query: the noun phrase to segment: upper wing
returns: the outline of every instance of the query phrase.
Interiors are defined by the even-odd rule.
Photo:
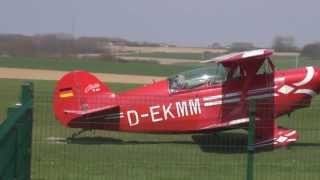
[[[250,63],[251,60],[256,61],[263,60],[268,57],[270,57],[273,53],[273,51],[272,50],[264,49],[259,49],[257,50],[245,51],[241,52],[233,53],[217,57],[214,58],[209,60],[202,61],[202,63],[207,63],[211,62],[220,63],[224,65],[233,64],[246,63]]]
[[[267,58],[271,56],[274,53],[270,50],[264,49],[257,49],[259,50],[254,50],[235,53],[230,54],[218,57],[205,61],[202,62],[205,63],[212,63],[210,62],[219,63],[223,65],[223,66],[228,68],[229,73],[228,76],[232,77],[232,75],[238,67],[240,68],[241,74],[244,80],[242,88],[242,94],[241,99],[244,100],[246,96],[247,92],[249,88],[252,84],[254,80],[259,69]],[[268,62],[274,71],[274,66],[271,61],[268,60]]]

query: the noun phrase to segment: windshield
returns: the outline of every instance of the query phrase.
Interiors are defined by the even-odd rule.
[[[171,92],[174,92],[178,90],[189,89],[200,86],[204,84],[208,84],[210,85],[220,83],[226,80],[227,73],[223,66],[220,64],[211,64],[206,67],[200,68],[199,68],[184,72],[177,74],[169,78],[169,87]]]

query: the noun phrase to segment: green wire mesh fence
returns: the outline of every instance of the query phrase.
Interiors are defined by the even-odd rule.
[[[52,110],[52,102],[51,91],[46,91],[36,85],[34,101],[34,114],[31,159],[31,179],[58,179],[87,179],[113,179],[117,180],[126,179],[141,180],[146,179],[220,179],[241,180],[246,179],[248,174],[247,169],[247,130],[239,129],[203,134],[172,134],[168,135],[123,133],[97,130],[89,131],[72,138],[72,134],[77,133],[80,129],[71,129],[61,126],[54,116]],[[277,180],[287,179],[298,180],[320,179],[320,132],[319,109],[320,101],[317,97],[310,107],[293,112],[290,117],[285,116],[278,119],[280,125],[297,130],[300,135],[300,139],[288,147],[272,150],[254,151],[253,179],[258,180],[270,179]]]

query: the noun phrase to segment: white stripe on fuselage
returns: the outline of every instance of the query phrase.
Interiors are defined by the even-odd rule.
[[[294,94],[304,94],[312,96],[315,96],[316,94],[316,92],[310,89],[299,89],[295,91]]]
[[[205,108],[206,107],[218,105],[231,103],[240,102],[240,97],[241,93],[239,92],[234,92],[230,93],[223,95],[208,96],[203,98]],[[247,100],[256,99],[261,99],[269,97],[278,96],[278,94],[269,91],[278,87],[276,86],[272,86],[274,87],[270,87],[255,89],[248,90],[248,93],[250,95],[246,98]]]
[[[313,77],[315,72],[313,67],[306,67],[307,72],[305,78],[301,81],[294,83],[295,86],[301,86],[306,84],[311,81]]]
[[[204,104],[205,107],[214,106],[218,105],[231,103],[240,102],[240,98],[238,97],[236,98],[232,98],[224,100],[218,100],[214,101],[206,102]],[[269,93],[267,94],[255,95],[249,96],[245,99],[247,100],[258,99],[262,99],[270,97],[280,96],[276,93]]]
[[[230,93],[223,95],[208,96],[203,98],[203,101],[209,101],[216,100],[224,98],[227,98],[240,96],[241,93],[239,92],[232,92],[234,93]],[[258,89],[253,89],[248,91],[249,95],[250,94],[265,93],[263,92],[267,93],[268,92],[264,92],[270,90],[277,88],[277,86],[273,86],[273,87],[262,88]]]
[[[276,82],[279,81],[285,81],[285,77],[278,77],[277,79],[276,77],[274,81]]]
[[[241,101],[240,100],[240,98],[235,98],[226,100],[221,100],[210,102],[205,102],[204,105],[205,107],[218,105],[232,103]]]
[[[249,122],[249,118],[242,118],[240,119],[232,120],[228,122],[228,125],[236,125],[244,123]]]
[[[262,88],[258,89],[253,89],[248,91],[250,95],[251,94],[262,93],[266,91],[268,92],[268,90],[273,90],[277,88],[277,86],[273,86],[273,87]]]
[[[258,95],[250,96],[245,99],[249,100],[256,99],[261,99],[269,97],[279,96],[278,95],[277,93],[270,93],[268,94]]]
[[[223,95],[218,95],[206,97],[203,98],[204,101],[216,100],[217,99],[226,98],[230,97],[239,96],[240,94],[240,92],[234,92],[236,93],[231,93]]]

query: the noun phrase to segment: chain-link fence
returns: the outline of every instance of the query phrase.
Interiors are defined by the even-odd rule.
[[[22,85],[20,97],[20,102],[13,106],[7,109],[7,116],[5,120],[0,124],[0,179],[6,180],[13,179],[26,180],[30,179],[31,175],[30,167],[31,157],[32,131],[33,109],[33,83],[26,83]]]
[[[85,132],[75,137],[71,136],[80,129],[72,129],[61,126],[58,121],[54,118],[51,105],[51,95],[39,91],[35,99],[35,116],[33,138],[32,169],[32,179],[39,179],[167,179],[246,179],[247,147],[247,132],[243,129],[239,129],[200,134],[172,134],[168,135],[152,134],[143,134],[116,132],[96,130]],[[315,99],[311,106],[293,113],[289,117],[285,116],[278,119],[280,125],[297,130],[300,135],[300,139],[286,148],[271,150],[260,150],[255,152],[254,171],[254,179],[320,179],[320,141],[319,100]]]
[[[36,88],[34,103],[34,112],[31,179],[47,179],[124,179],[222,179],[238,180],[246,179],[247,157],[247,131],[243,128],[216,132],[192,134],[148,134],[130,133],[95,130],[85,132],[75,137],[71,136],[80,130],[63,127],[54,117],[52,106],[52,93]],[[260,149],[254,153],[254,179],[258,180],[269,179],[277,180],[278,179],[315,180],[320,178],[320,133],[319,108],[320,103],[319,98],[315,98],[309,108],[300,109],[288,116],[279,117],[277,122],[282,126],[297,130],[300,135],[299,140],[286,148],[274,149]]]

